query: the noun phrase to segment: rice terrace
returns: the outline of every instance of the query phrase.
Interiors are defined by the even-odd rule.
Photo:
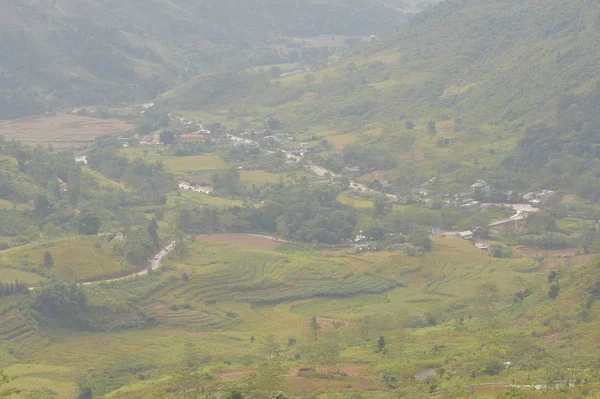
[[[0,0],[0,399],[600,399],[600,0],[168,0],[150,1]]]
[[[54,116],[41,116],[12,121],[0,121],[0,135],[8,139],[12,139],[31,144],[54,144],[58,146],[73,146],[93,141],[95,137],[110,134],[116,134],[128,131],[135,127],[133,123],[115,119],[101,119],[64,113],[58,113]]]

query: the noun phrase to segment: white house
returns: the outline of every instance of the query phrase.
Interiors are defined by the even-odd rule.
[[[471,240],[473,237],[473,232],[471,231],[462,231],[464,232],[460,232],[456,235],[459,237],[466,240]]]

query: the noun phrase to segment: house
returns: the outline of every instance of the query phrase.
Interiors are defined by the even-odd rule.
[[[66,192],[69,186],[68,182],[65,181],[58,177],[57,180],[62,191]]]
[[[472,185],[471,186],[471,192],[474,194],[482,194],[489,193],[491,190],[491,185],[485,181],[483,180],[478,180]]]
[[[538,207],[542,205],[547,202],[550,198],[554,196],[555,192],[551,190],[538,190],[540,191],[531,192],[524,194],[522,198],[532,206],[534,207]]]
[[[184,134],[180,136],[180,139],[183,141],[188,141],[186,142],[195,141],[203,141],[204,139],[204,135],[195,133],[191,133],[193,134]]]
[[[88,163],[87,156],[85,155],[81,156],[74,157],[74,161],[79,164],[83,165],[87,165]]]
[[[178,185],[179,189],[183,191],[188,190],[192,191],[206,194],[210,194],[214,191],[212,187],[206,186],[196,186],[186,182],[179,182]]]
[[[361,172],[361,168],[358,166],[355,166],[351,167],[344,167],[343,170],[344,173],[359,173]]]
[[[464,232],[459,232],[456,236],[465,240],[471,240],[473,237],[473,232],[471,231],[462,231]]]
[[[489,251],[489,247],[483,243],[475,243],[475,247],[483,251]]]
[[[162,143],[160,140],[160,135],[146,135],[141,139],[139,144],[143,147],[154,146],[162,145]]]
[[[417,196],[426,197],[430,196],[434,193],[432,192],[434,191],[426,189],[422,188],[416,188],[412,190],[413,195]]]

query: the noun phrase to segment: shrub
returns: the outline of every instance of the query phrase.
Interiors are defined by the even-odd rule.
[[[548,290],[548,294],[549,298],[554,300],[555,299],[558,297],[559,293],[559,286],[557,282],[554,282],[550,284]]]

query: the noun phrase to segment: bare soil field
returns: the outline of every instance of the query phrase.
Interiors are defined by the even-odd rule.
[[[88,117],[65,114],[56,114],[56,116],[50,116],[36,117],[18,120],[0,122],[0,134],[9,139],[19,140],[25,143],[56,143],[60,145],[71,146],[91,141],[96,137],[103,135],[119,133],[132,129],[136,126],[128,122],[114,119],[99,119]]]
[[[217,242],[265,249],[272,249],[278,246],[279,242],[275,239],[270,237],[250,234],[205,234],[201,235],[197,235],[197,240],[208,242]]]

